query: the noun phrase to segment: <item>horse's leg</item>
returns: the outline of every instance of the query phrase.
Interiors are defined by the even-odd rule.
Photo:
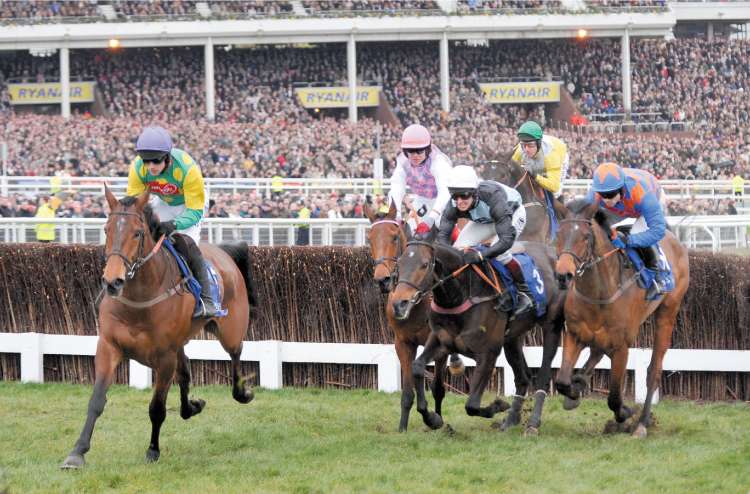
[[[199,414],[205,406],[205,401],[201,399],[189,400],[189,394],[191,377],[189,364],[189,360],[185,354],[184,347],[178,351],[177,358],[177,378],[180,389],[181,405],[180,414],[183,419],[188,419],[193,416]]]
[[[652,424],[651,407],[654,394],[659,387],[661,379],[663,359],[667,350],[671,345],[672,334],[677,314],[679,307],[679,303],[674,307],[661,307],[657,309],[655,338],[651,360],[649,365],[647,383],[647,395],[635,430],[632,435],[643,439],[647,434],[647,428]]]
[[[622,348],[615,350],[611,357],[612,364],[610,378],[610,388],[608,398],[608,406],[614,412],[616,423],[621,424],[632,415],[632,411],[623,404],[622,388],[623,388],[629,350],[627,346],[622,347]]]
[[[99,337],[95,358],[95,382],[93,392],[88,404],[87,417],[82,431],[73,449],[61,465],[62,469],[73,469],[82,467],[85,463],[84,456],[90,449],[90,441],[96,421],[103,411],[106,403],[106,393],[113,380],[115,370],[122,357],[120,350],[108,343],[103,337]]]
[[[580,404],[580,396],[584,394],[588,388],[590,380],[596,365],[600,362],[605,353],[602,350],[597,348],[590,348],[590,355],[583,368],[572,376],[571,381],[571,386],[578,394],[579,398],[574,400],[566,396],[564,400],[563,406],[565,410],[571,410],[577,408]]]
[[[506,338],[504,345],[505,356],[513,370],[514,376],[514,381],[516,390],[511,407],[500,427],[500,429],[504,431],[520,423],[521,419],[521,414],[523,405],[530,381],[528,366],[523,353],[521,337],[513,338],[514,339]]]
[[[489,406],[481,407],[481,399],[484,391],[489,381],[492,371],[495,367],[498,354],[495,352],[486,352],[477,359],[477,365],[470,384],[470,394],[465,405],[466,413],[471,416],[478,416],[486,418],[491,418],[499,412],[509,409],[510,405],[499,397],[494,400]]]
[[[555,382],[556,388],[558,392],[574,401],[579,399],[580,395],[580,391],[571,385],[571,378],[573,369],[583,348],[583,347],[569,329],[564,332],[563,341],[563,350],[562,363]]]
[[[549,387],[551,376],[551,364],[557,352],[562,331],[565,322],[561,319],[543,325],[543,356],[541,366],[537,374],[535,381],[534,406],[532,414],[527,423],[526,430],[526,434],[536,434],[541,425],[541,417],[544,404],[549,391]]]
[[[424,390],[424,383],[426,364],[431,361],[439,359],[445,356],[447,352],[433,332],[432,332],[426,341],[423,352],[417,357],[412,366],[412,373],[414,377],[414,384],[417,397],[417,411],[422,415],[424,423],[432,429],[437,429],[443,426],[443,422],[442,417],[434,412],[430,412]]]
[[[152,425],[152,430],[150,444],[146,454],[146,458],[147,462],[154,462],[158,460],[160,455],[159,440],[160,429],[166,417],[166,401],[172,379],[174,375],[177,362],[177,354],[163,354],[159,367],[155,369],[155,380],[153,396],[149,406],[149,415]]]
[[[242,350],[242,342],[239,343],[239,348],[228,352],[231,358],[232,374],[232,396],[238,403],[246,404],[254,399],[254,393],[250,384],[240,375],[240,358]]]
[[[232,379],[232,396],[237,402],[247,404],[255,398],[250,384],[241,376],[240,361],[243,345],[243,339],[246,332],[247,324],[247,312],[243,311],[234,312],[231,308],[229,315],[222,321],[216,334],[224,350],[229,354],[231,359]]]
[[[415,377],[412,372],[412,363],[415,357],[417,348],[415,344],[405,341],[397,337],[395,344],[396,352],[401,365],[401,378],[402,382],[401,405],[401,413],[399,427],[399,432],[405,432],[408,427],[408,422],[410,411],[413,405],[415,389]]]
[[[435,369],[434,378],[431,387],[433,398],[435,402],[435,413],[440,416],[442,416],[442,404],[445,394],[445,384],[446,370],[448,358],[448,354],[443,356],[435,358]]]

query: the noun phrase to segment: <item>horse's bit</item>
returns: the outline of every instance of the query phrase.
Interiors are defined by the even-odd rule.
[[[374,266],[376,267],[381,264],[383,264],[387,261],[393,262],[395,266],[393,270],[389,270],[389,275],[388,277],[392,279],[397,278],[398,274],[398,266],[397,262],[402,252],[400,237],[401,233],[401,225],[398,221],[389,219],[383,219],[372,223],[371,228],[379,224],[386,223],[392,224],[396,225],[399,229],[399,239],[397,252],[396,256],[382,256],[374,260]]]
[[[111,256],[116,256],[122,259],[127,269],[127,280],[133,279],[138,269],[151,259],[160,248],[165,237],[163,234],[158,242],[148,255],[143,256],[145,230],[142,229],[137,232],[139,239],[138,248],[135,259],[132,263],[119,249],[114,250],[106,255],[105,263]],[[119,212],[111,212],[109,216],[134,216],[143,221],[142,216],[137,213],[121,211]]]

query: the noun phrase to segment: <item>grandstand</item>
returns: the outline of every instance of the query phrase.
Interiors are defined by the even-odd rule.
[[[393,165],[402,126],[419,121],[432,129],[436,143],[457,163],[479,163],[514,145],[514,127],[532,117],[568,143],[571,157],[570,179],[586,179],[597,163],[610,160],[651,171],[661,179],[728,181],[736,176],[750,178],[749,87],[750,48],[744,27],[750,16],[750,2],[560,1],[461,0],[232,2],[164,1],[80,1],[70,2],[0,2],[0,121],[4,178],[0,198],[0,216],[33,217],[39,203],[59,191],[54,183],[78,177],[123,177],[132,158],[134,139],[143,125],[154,122],[169,126],[179,144],[201,161],[205,176],[229,180],[286,178],[287,188],[277,195],[266,187],[214,192],[211,216],[233,218],[289,218],[302,200],[320,217],[360,217],[364,191],[331,192],[336,180],[372,178],[374,160],[383,159],[386,177]],[[719,197],[672,197],[671,215],[748,213],[746,195],[727,190]],[[71,218],[104,216],[107,208],[92,191],[65,192],[58,216]],[[488,95],[532,83],[559,89],[558,100],[539,103],[521,97],[495,104]],[[330,102],[360,85],[371,102]],[[34,180],[19,177],[54,177],[48,188],[7,188]],[[320,185],[296,191],[287,184],[300,178]],[[314,104],[303,105],[297,94],[306,94]]]

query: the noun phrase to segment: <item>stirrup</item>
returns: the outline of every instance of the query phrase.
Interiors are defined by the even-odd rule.
[[[530,311],[534,308],[534,304],[530,296],[524,292],[519,291],[518,294],[519,298],[518,305],[513,314],[514,318],[518,316],[526,313]]]
[[[207,302],[201,297],[196,303],[195,309],[193,314],[193,318],[204,318],[221,317],[223,311],[218,307],[216,305],[213,301]]]

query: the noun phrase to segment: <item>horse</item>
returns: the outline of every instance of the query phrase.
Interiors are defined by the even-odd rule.
[[[577,403],[596,362],[605,354],[612,360],[608,405],[614,414],[616,430],[625,430],[624,422],[633,415],[633,411],[623,404],[622,390],[630,346],[634,344],[643,322],[654,312],[656,319],[654,346],[648,372],[646,398],[632,436],[644,438],[651,423],[651,403],[660,383],[663,358],[671,343],[671,337],[678,312],[689,283],[689,267],[687,250],[669,230],[660,244],[672,268],[675,281],[674,289],[653,301],[645,301],[645,292],[636,282],[637,275],[627,257],[611,244],[611,228],[607,217],[597,204],[588,204],[584,199],[568,204],[571,209],[562,220],[555,247],[559,257],[556,267],[559,282],[569,287],[569,294],[565,302],[565,315],[567,327],[563,342],[563,359],[556,381],[556,389],[572,401],[573,407]],[[582,372],[572,375],[573,368],[584,345],[592,348],[592,356]],[[605,430],[612,429],[609,423]]]
[[[463,262],[463,253],[451,247],[424,241],[410,241],[398,262],[398,282],[389,299],[396,319],[405,320],[411,313],[431,293],[433,297],[429,319],[431,331],[423,352],[412,364],[417,393],[417,408],[429,428],[436,429],[443,425],[442,416],[429,411],[423,387],[425,365],[430,361],[444,358],[448,352],[456,352],[475,358],[476,366],[470,384],[470,393],[464,407],[468,415],[489,418],[510,408],[509,414],[499,426],[503,431],[520,422],[523,403],[530,384],[530,372],[523,354],[522,345],[524,334],[539,323],[544,332],[543,362],[535,383],[536,390],[534,411],[527,424],[526,433],[536,434],[541,424],[541,414],[551,375],[551,363],[556,351],[564,322],[563,313],[564,291],[559,290],[554,277],[554,255],[546,245],[539,243],[519,243],[514,248],[524,251],[534,259],[538,273],[546,288],[548,307],[543,317],[536,317],[536,310],[510,321],[507,313],[497,311],[494,307],[496,299],[502,290],[492,267],[488,276],[478,265],[470,270]],[[481,399],[502,349],[514,372],[516,391],[512,406],[498,397],[488,406],[481,406]]]
[[[396,319],[390,301],[386,304],[386,318],[394,333],[394,346],[400,362],[402,391],[401,400],[401,415],[399,425],[399,432],[406,432],[408,425],[408,420],[414,400],[414,381],[411,365],[416,356],[418,346],[425,344],[430,331],[428,323],[429,300],[425,299],[413,309],[409,317],[404,320]],[[395,283],[397,276],[396,264],[406,245],[408,236],[400,222],[395,219],[397,212],[395,204],[391,203],[388,214],[378,214],[365,203],[364,212],[371,224],[368,236],[370,252],[375,264],[374,278],[382,293],[389,293]],[[441,415],[441,406],[445,393],[444,380],[445,376],[446,358],[436,361],[434,378],[431,388],[437,414]],[[458,355],[451,355],[451,373],[460,375],[463,371],[463,363]]]
[[[218,319],[192,319],[195,298],[187,289],[175,259],[163,246],[163,236],[157,241],[153,236],[159,229],[159,221],[148,206],[149,190],[136,197],[126,197],[118,201],[105,184],[105,195],[111,211],[106,224],[105,264],[101,281],[104,295],[99,306],[99,335],[95,357],[95,382],[83,429],[73,449],[61,466],[65,469],[83,467],[96,421],[104,409],[107,391],[113,380],[115,369],[124,357],[133,359],[154,370],[154,387],[149,413],[152,429],[146,460],[154,463],[160,456],[159,433],[166,416],[166,398],[174,375],[179,383],[181,403],[180,414],[184,420],[199,414],[205,405],[204,399],[189,399],[190,371],[184,345],[203,328],[213,333],[231,357],[232,379],[232,395],[239,403],[249,403],[254,397],[252,390],[240,376],[240,356],[249,320],[250,305],[255,306],[254,287],[250,276],[247,244],[214,246],[200,245],[201,251],[217,272],[223,303],[228,310],[228,315]]]
[[[510,158],[513,153],[499,154],[492,159],[484,162],[486,179],[496,181],[516,189],[522,197],[526,211],[526,226],[518,240],[534,241],[549,243],[553,240],[551,224],[545,191],[535,180],[533,176],[520,164]],[[561,204],[553,200],[554,214],[559,218],[563,213],[563,208],[559,208]]]

